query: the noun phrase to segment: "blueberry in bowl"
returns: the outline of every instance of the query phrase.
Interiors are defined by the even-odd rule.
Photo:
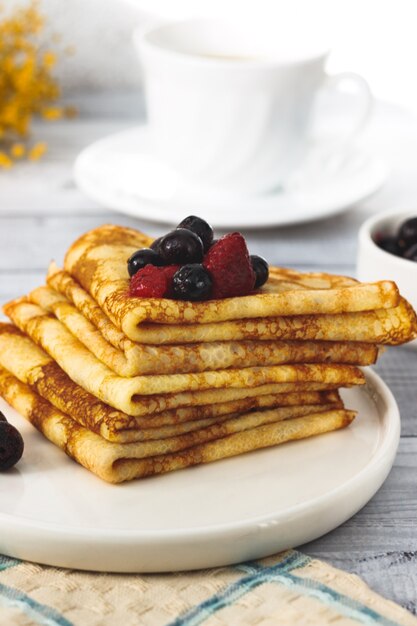
[[[402,223],[396,235],[400,249],[405,252],[417,244],[417,214],[416,217],[409,218]]]
[[[375,215],[368,219],[361,227],[359,231],[357,265],[357,278],[363,282],[374,282],[382,280],[391,280],[396,283],[401,294],[409,301],[413,308],[417,310],[417,210],[410,213],[401,213],[394,211]],[[410,346],[417,346],[417,341],[411,342]]]
[[[374,236],[374,240],[378,247],[385,251],[397,256],[413,261],[417,262],[417,216],[408,218],[403,221],[392,231],[392,229],[385,231],[377,231]]]

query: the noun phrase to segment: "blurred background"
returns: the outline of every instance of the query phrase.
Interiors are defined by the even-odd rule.
[[[48,42],[52,33],[60,33],[66,53],[59,60],[56,73],[67,95],[84,89],[104,90],[109,88],[132,89],[140,85],[140,74],[131,41],[131,32],[135,26],[150,24],[156,20],[200,16],[229,16],[264,22],[265,28],[272,28],[277,21],[284,19],[291,23],[295,37],[298,30],[308,28],[328,40],[333,50],[328,63],[328,72],[356,71],[366,77],[375,95],[379,98],[391,101],[417,111],[417,82],[415,76],[415,60],[417,56],[416,18],[417,8],[415,0],[176,0],[53,0],[40,0],[39,7],[50,20],[43,36]],[[6,0],[2,3],[5,10],[27,4],[26,0]]]

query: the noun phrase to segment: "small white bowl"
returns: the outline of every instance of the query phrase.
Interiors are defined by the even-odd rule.
[[[417,263],[394,255],[385,251],[375,243],[375,239],[378,234],[390,236],[395,235],[400,225],[406,220],[412,217],[417,217],[417,209],[413,212],[402,213],[392,212],[379,214],[370,218],[364,222],[359,231],[359,238],[357,262],[357,278],[363,282],[373,282],[381,280],[391,280],[396,283],[402,296],[417,310]],[[410,344],[417,348],[417,339]]]

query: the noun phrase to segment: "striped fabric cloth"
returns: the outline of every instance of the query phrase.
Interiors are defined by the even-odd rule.
[[[417,626],[417,619],[402,608],[371,591],[360,578],[294,551],[290,551],[260,561],[211,570],[174,574],[140,575],[105,574],[65,570],[28,563],[0,556],[0,622],[1,626],[207,626],[350,626],[359,624],[381,626]]]

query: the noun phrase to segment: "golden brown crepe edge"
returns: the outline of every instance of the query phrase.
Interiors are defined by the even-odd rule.
[[[47,438],[64,451],[69,456],[107,482],[116,483],[184,468],[189,466],[211,462],[293,440],[309,437],[342,428],[351,423],[355,416],[355,411],[334,410],[267,425],[227,436],[221,439],[197,445],[176,453],[142,459],[128,459],[119,456],[123,445],[104,442],[99,436],[80,425],[39,396],[27,385],[23,384],[4,369],[0,367],[0,392],[7,402],[27,419]]]

